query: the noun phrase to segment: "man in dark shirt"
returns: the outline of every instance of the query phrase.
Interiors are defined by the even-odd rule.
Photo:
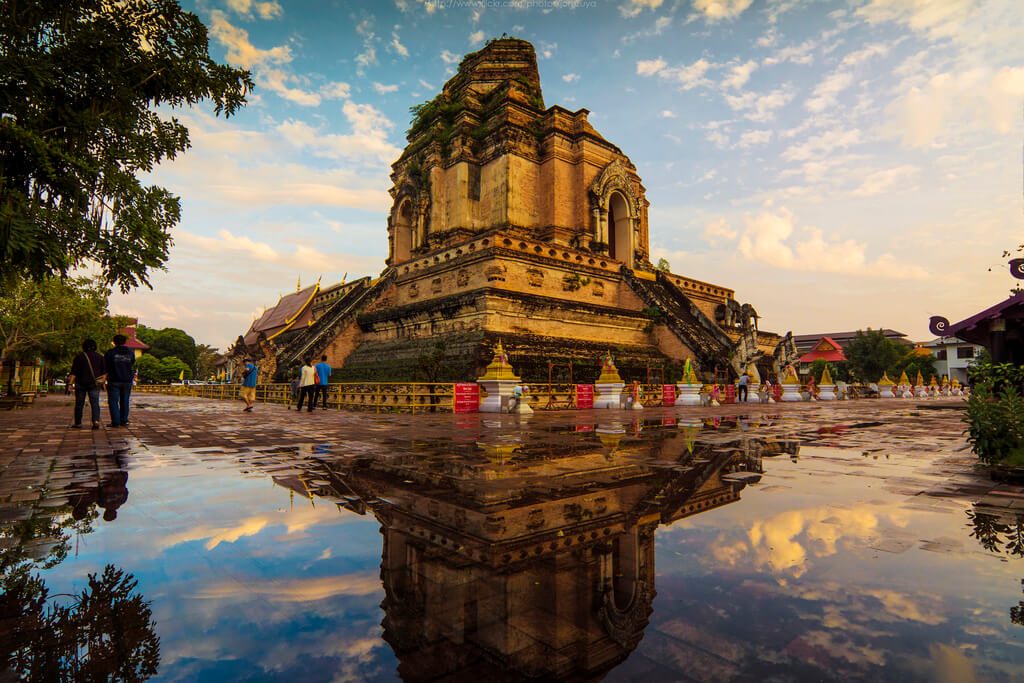
[[[114,347],[105,353],[104,358],[107,380],[108,403],[111,420],[109,427],[127,426],[128,422],[130,397],[134,375],[135,354],[133,350],[126,347],[127,337],[119,334],[113,337]]]
[[[105,374],[105,368],[104,357],[97,353],[97,343],[91,339],[85,339],[82,345],[82,353],[74,358],[69,379],[69,384],[73,382],[75,386],[74,428],[81,428],[85,401],[87,396],[90,404],[93,429],[99,429],[100,419],[99,385]]]

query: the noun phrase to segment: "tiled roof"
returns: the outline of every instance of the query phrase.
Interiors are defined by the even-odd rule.
[[[293,327],[303,327],[312,319],[311,302],[319,290],[319,282],[292,294],[281,297],[276,305],[266,310],[261,317],[254,322],[244,337],[244,341],[247,346],[256,345],[260,332],[269,339]]]

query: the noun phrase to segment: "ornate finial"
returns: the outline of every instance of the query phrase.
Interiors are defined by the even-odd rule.
[[[1012,277],[1019,279],[1024,279],[1024,258],[1018,258],[1008,261]]]
[[[301,289],[301,275],[297,278],[296,293],[298,293]]]
[[[924,379],[922,374],[920,370],[918,370],[915,380],[915,385],[918,386],[923,386],[924,382]]]
[[[598,384],[622,383],[623,381],[616,368],[610,350],[608,350],[602,362],[601,374],[597,381]]]
[[[346,281],[347,277],[347,272],[345,272],[341,280],[341,284],[344,285]]]
[[[905,368],[902,372],[898,383],[905,386],[910,385],[910,381],[906,373]]]
[[[833,381],[830,373],[828,365],[826,364],[822,373],[820,380],[820,385],[832,385]]]
[[[493,360],[486,368],[484,374],[478,379],[485,380],[512,380],[519,381],[519,377],[515,375],[509,362],[500,339],[495,347]]]
[[[947,318],[940,316],[931,316],[929,323],[929,329],[931,333],[937,336],[946,336],[946,331],[950,323]]]
[[[944,374],[942,380],[942,386],[944,387],[949,385],[949,380],[948,375]]]
[[[880,386],[893,386],[896,384],[887,376],[887,372],[884,371],[881,379],[876,383]]]
[[[937,387],[938,385],[937,378],[934,374],[931,378],[930,385],[932,387]]]

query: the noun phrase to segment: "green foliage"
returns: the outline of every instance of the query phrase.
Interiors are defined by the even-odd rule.
[[[160,376],[163,381],[176,381],[180,379],[191,379],[193,375],[191,369],[180,359],[173,356],[169,356],[160,360]]]
[[[660,258],[657,263],[656,270],[667,273],[671,272],[671,268],[670,264],[668,260],[664,258]]]
[[[1024,393],[1024,366],[1019,366],[1009,363],[993,363],[986,354],[968,367],[968,377],[973,385],[989,385],[993,393],[998,393],[1007,387],[1012,387]]]
[[[867,382],[877,381],[883,373],[893,369],[896,365],[906,354],[908,350],[907,345],[887,338],[881,330],[873,330],[869,328],[865,331],[858,331],[856,336],[849,343],[845,349],[845,354],[848,360],[850,375],[858,381]]]
[[[133,576],[108,564],[101,574],[89,574],[86,587],[73,597],[70,606],[51,602],[48,588],[39,576],[16,572],[4,576],[0,598],[0,618],[9,630],[4,642],[5,668],[25,681],[139,681],[148,679],[157,673],[160,659],[160,642],[155,630],[149,605],[137,591],[137,581]]]
[[[198,379],[210,379],[215,375],[216,371],[215,363],[221,357],[216,348],[205,344],[199,344],[195,346],[197,357],[194,367],[195,375]]]
[[[145,352],[136,362],[136,368],[138,373],[139,381],[143,383],[158,383],[164,381],[161,361],[153,355]]]
[[[147,327],[144,333],[147,338],[143,339],[137,329],[137,336],[150,346],[149,352],[158,358],[162,359],[172,356],[179,358],[191,368],[195,367],[198,357],[198,349],[194,339],[180,328],[164,328],[156,330]]]
[[[1006,385],[997,395],[993,394],[991,383],[975,384],[967,403],[966,421],[968,426],[965,432],[975,454],[984,462],[991,464],[1009,460],[1016,464],[1024,465],[1024,400],[1014,386]]]
[[[564,289],[567,291],[576,291],[590,284],[590,278],[583,278],[577,273],[571,273],[565,275],[562,280]]]
[[[96,279],[80,278],[67,279],[51,278],[35,281],[11,275],[2,281],[0,297],[0,358],[44,359],[51,371],[59,375],[67,372],[73,358],[81,349],[83,339],[93,338],[101,351],[108,347],[112,337],[125,322],[122,318],[108,317],[107,304],[109,289]]]
[[[180,219],[180,201],[163,187],[143,185],[138,176],[149,172],[164,159],[172,159],[189,147],[188,131],[176,118],[158,115],[157,110],[189,106],[211,99],[216,113],[229,116],[242,106],[253,83],[249,72],[219,64],[208,56],[208,31],[196,15],[183,11],[174,0],[77,1],[19,0],[0,10],[0,180],[0,278],[15,273],[43,282],[54,274],[65,275],[83,265],[97,265],[103,281],[124,291],[148,282],[148,270],[164,266],[171,242],[170,230]]]
[[[926,356],[914,350],[906,354],[895,364],[891,370],[890,377],[894,379],[902,372],[905,371],[909,379],[913,382],[916,378],[917,373],[920,372],[925,383],[930,382],[931,378],[937,376],[937,372],[935,368],[935,358],[930,353]]]
[[[848,382],[850,378],[848,364],[847,362],[829,362],[822,359],[817,359],[811,363],[809,371],[817,384],[821,384],[821,377],[827,365],[833,382],[841,381]]]

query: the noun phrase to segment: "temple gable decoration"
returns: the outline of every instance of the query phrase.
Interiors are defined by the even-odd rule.
[[[614,259],[621,261],[631,268],[637,261],[645,261],[649,250],[647,236],[641,227],[645,222],[640,219],[646,214],[647,202],[633,178],[634,172],[620,159],[615,159],[603,169],[590,186],[588,195],[593,227],[593,239],[591,246],[595,251],[604,252]]]

